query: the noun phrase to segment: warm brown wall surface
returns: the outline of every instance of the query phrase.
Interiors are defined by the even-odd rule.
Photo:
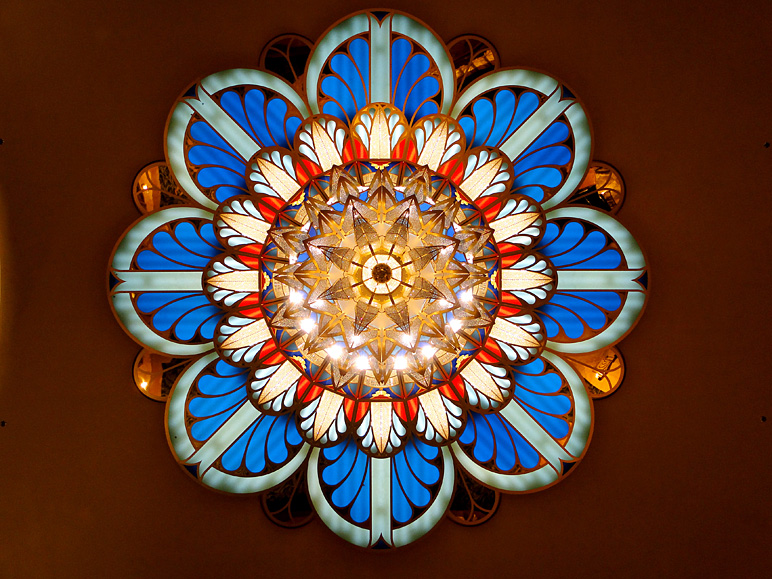
[[[317,520],[297,531],[276,527],[265,518],[256,499],[223,496],[195,484],[175,464],[164,437],[163,406],[145,399],[131,383],[131,366],[138,348],[113,319],[105,293],[106,266],[113,244],[137,215],[129,195],[133,177],[144,164],[163,158],[163,124],[176,96],[196,78],[227,68],[255,67],[264,42],[279,34],[293,31],[314,39],[333,21],[367,5],[349,1],[136,2],[9,0],[0,2],[0,174],[3,223],[0,418],[0,568],[1,577],[193,576],[397,576],[499,577],[748,575],[766,569],[772,537],[772,507],[770,499],[772,412],[768,354],[772,184],[772,91],[771,2],[505,2],[452,0],[392,3],[425,21],[447,40],[463,33],[483,34],[498,48],[503,65],[540,68],[565,81],[583,100],[594,127],[596,158],[615,164],[625,177],[629,196],[619,217],[640,242],[650,262],[653,294],[640,325],[622,345],[629,373],[620,392],[595,404],[595,434],[585,460],[566,481],[542,493],[504,497],[499,513],[483,527],[466,529],[445,520],[419,542],[391,553],[365,552],[340,540]]]

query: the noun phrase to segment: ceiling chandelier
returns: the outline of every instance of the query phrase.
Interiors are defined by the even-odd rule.
[[[230,493],[259,493],[272,520],[293,527],[317,514],[336,534],[362,547],[398,547],[421,537],[445,515],[462,524],[478,524],[494,513],[501,492],[531,492],[561,480],[584,455],[592,427],[592,400],[616,391],[625,369],[616,344],[633,328],[646,302],[648,274],[640,247],[614,217],[625,197],[621,175],[611,166],[591,160],[590,128],[582,106],[566,87],[542,73],[500,67],[494,48],[480,37],[460,37],[446,46],[424,25],[403,13],[366,11],[345,18],[313,44],[289,34],[268,43],[257,70],[232,70],[208,76],[182,94],[166,128],[167,160],[144,168],[135,180],[134,199],[144,216],[126,232],[113,253],[109,277],[111,301],[119,322],[143,347],[135,365],[135,381],[145,395],[166,402],[168,440],[179,465],[205,485]]]

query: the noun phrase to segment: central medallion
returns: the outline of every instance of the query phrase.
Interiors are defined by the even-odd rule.
[[[298,353],[297,364],[310,362],[313,368],[302,368],[317,384],[355,398],[385,397],[405,399],[447,382],[481,346],[491,326],[497,302],[489,297],[488,285],[494,283],[499,258],[484,214],[445,177],[403,161],[379,164],[355,162],[336,167],[304,186],[277,218],[267,236],[272,242],[263,249],[263,259],[271,272],[271,288],[277,300],[275,314],[267,320],[275,339],[284,348],[293,341]]]
[[[378,284],[385,284],[392,279],[392,268],[388,264],[384,263],[378,263],[373,267],[371,272],[373,280]]]

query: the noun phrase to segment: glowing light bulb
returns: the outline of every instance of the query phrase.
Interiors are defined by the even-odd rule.
[[[356,365],[357,369],[362,370],[366,370],[370,368],[370,364],[368,359],[367,356],[361,355],[357,357],[356,361]]]
[[[437,351],[437,348],[434,347],[430,345],[426,345],[422,347],[422,355],[426,358],[432,358]]]
[[[290,302],[295,304],[302,303],[305,297],[303,293],[293,289],[290,290],[289,298]]]
[[[325,349],[330,358],[334,359],[338,359],[343,353],[343,349],[339,344],[335,344]]]
[[[465,303],[469,303],[473,301],[474,297],[473,291],[470,289],[463,292],[459,296],[461,301]]]
[[[403,192],[405,191],[405,186],[395,186],[394,188],[396,191]]]
[[[310,333],[314,328],[316,324],[315,320],[311,318],[308,318],[301,320],[300,325],[301,330],[306,333]]]
[[[142,381],[140,385],[141,388],[143,389],[147,389],[148,386],[148,382],[146,381]]]
[[[444,299],[440,299],[437,303],[442,307],[445,308],[449,307],[452,305],[449,301]]]
[[[453,332],[457,332],[462,326],[462,322],[456,318],[452,318],[448,323],[449,326]]]
[[[403,370],[407,368],[407,360],[405,356],[401,355],[395,358],[394,363],[394,369],[397,370]]]

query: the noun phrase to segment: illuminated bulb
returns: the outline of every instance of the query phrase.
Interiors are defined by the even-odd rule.
[[[142,188],[143,190],[147,190],[148,188],[148,186],[147,185],[143,185]]]
[[[300,329],[306,333],[310,333],[314,328],[316,326],[316,322],[311,318],[307,318],[300,321]]]
[[[343,348],[339,345],[335,344],[326,349],[326,351],[330,358],[337,359],[341,356],[343,352]]]
[[[441,307],[446,308],[451,306],[451,304],[448,300],[442,299],[441,299],[437,302]]]
[[[403,192],[405,191],[405,186],[395,186],[394,188],[396,191]]]
[[[369,361],[367,357],[363,355],[361,355],[357,357],[356,362],[357,369],[362,370],[366,370],[370,368],[370,366]]]
[[[473,301],[473,296],[474,298],[473,291],[470,289],[465,291],[460,294],[460,300],[465,303],[469,303]]]
[[[460,329],[462,325],[461,321],[455,318],[454,318],[450,320],[448,324],[452,331],[456,332]]]
[[[401,339],[404,344],[408,345],[412,344],[413,340],[413,336],[410,334],[406,333],[404,334],[403,334]]]
[[[437,350],[438,349],[430,345],[426,345],[422,347],[422,353],[425,358],[431,358],[436,352]]]
[[[147,381],[142,381],[140,385],[141,388],[143,389],[147,389],[148,383]]]
[[[291,288],[289,296],[290,302],[295,304],[302,303],[304,299],[304,294]]]
[[[397,356],[394,361],[394,369],[397,370],[403,370],[407,368],[407,361],[406,357],[401,355],[402,356]]]

